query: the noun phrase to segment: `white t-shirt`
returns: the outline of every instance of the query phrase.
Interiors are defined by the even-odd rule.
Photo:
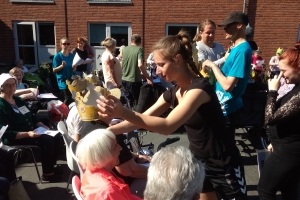
[[[122,71],[119,60],[114,57],[110,52],[106,50],[102,55],[101,59],[102,63],[102,67],[105,84],[105,87],[109,89],[109,88],[113,87],[117,87],[121,85],[122,85]],[[110,60],[114,60],[115,65],[114,63],[113,69],[111,69],[107,62]],[[116,79],[115,81],[112,72],[113,70],[113,72]]]

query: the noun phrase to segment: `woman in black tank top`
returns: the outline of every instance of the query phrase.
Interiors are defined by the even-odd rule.
[[[225,125],[225,121],[215,92],[211,84],[201,76],[192,58],[192,50],[190,38],[186,32],[180,31],[178,35],[165,37],[155,44],[153,48],[154,60],[157,67],[156,73],[168,82],[175,81],[177,84],[160,96],[156,103],[142,114],[124,108],[118,99],[111,96],[107,99],[102,97],[96,102],[99,109],[99,115],[103,117],[113,117],[122,118],[126,121],[108,128],[115,134],[120,134],[140,128],[166,135],[171,134],[181,126],[185,126],[190,144],[190,150],[198,160],[206,163],[205,171],[208,176],[204,180],[203,188],[200,195],[202,199],[217,199],[216,192],[222,199],[247,199],[246,186],[244,175],[243,166],[240,162],[240,156],[239,151],[226,132]],[[174,107],[173,111],[165,118],[157,117],[164,113],[170,106]],[[217,192],[215,188],[218,188]]]

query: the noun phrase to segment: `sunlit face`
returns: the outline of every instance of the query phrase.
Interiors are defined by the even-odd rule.
[[[17,84],[16,83],[15,79],[11,78],[7,80],[3,83],[2,88],[2,93],[6,94],[7,95],[13,95],[15,93]]]
[[[283,74],[283,76],[285,79],[287,84],[295,84],[300,82],[300,74],[299,74],[300,72],[291,67],[287,64],[287,59],[283,59],[281,60],[280,60],[278,65]]]
[[[237,36],[238,31],[237,27],[238,23],[232,23],[230,24],[229,24],[224,27],[225,35],[225,39],[230,40],[235,40]]]
[[[67,40],[62,40],[61,42],[61,46],[62,50],[67,50],[69,48],[70,44],[71,43]]]
[[[13,76],[14,77],[17,79],[19,85],[22,81],[23,75],[21,72],[18,71],[14,73]]]
[[[119,164],[119,158],[120,152],[122,149],[122,147],[118,144],[116,140],[114,138],[113,145],[111,153],[113,158],[112,163],[111,163],[113,167],[118,164]]]
[[[77,48],[81,49],[81,51],[84,47],[85,43],[83,41],[79,41],[77,44]]]
[[[157,66],[156,70],[156,74],[158,75],[165,80],[165,81],[170,82],[175,80],[175,74],[177,69],[178,71],[178,65],[176,68],[174,65],[174,61],[167,59],[163,58],[159,52],[157,51],[153,51],[154,61]]]
[[[204,30],[199,32],[201,36],[201,41],[205,44],[209,46],[213,45],[214,40],[215,36],[215,27],[211,24],[207,24],[209,25],[205,25]]]

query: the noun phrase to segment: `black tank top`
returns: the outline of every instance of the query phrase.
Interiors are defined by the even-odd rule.
[[[226,131],[226,122],[224,117],[217,97],[213,87],[208,81],[202,78],[198,77],[193,79],[188,89],[188,90],[197,89],[201,89],[205,91],[211,97],[210,101],[206,103],[201,105],[195,112],[188,121],[184,123],[184,127],[185,127],[190,144],[189,147],[192,152],[196,158],[205,160],[209,160],[214,163],[220,166],[223,166],[229,163],[232,159],[239,156],[239,151]],[[175,107],[178,105],[178,101],[176,98],[176,92],[180,86],[176,85],[171,88],[171,89],[166,91],[163,95],[164,99]]]

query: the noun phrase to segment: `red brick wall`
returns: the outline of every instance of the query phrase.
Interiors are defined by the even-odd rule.
[[[221,22],[227,15],[231,11],[243,11],[243,1],[239,0],[227,0],[223,1],[217,0],[191,0],[187,1],[177,0],[132,0],[133,5],[109,4],[89,4],[84,0],[67,0],[68,35],[73,46],[78,36],[88,36],[88,22],[119,22],[132,24],[132,33],[140,34],[143,38],[143,42],[145,49],[145,58],[150,52],[151,46],[160,38],[165,35],[165,28],[167,23],[198,23],[205,18],[209,18],[213,20],[217,23]],[[246,12],[249,16],[251,26],[255,29],[254,39],[263,52],[262,56],[268,62],[270,57],[274,55],[276,50],[279,46],[285,49],[293,46],[297,38],[300,21],[298,15],[300,8],[299,0],[247,0]],[[12,27],[13,21],[38,21],[55,22],[56,30],[56,41],[59,45],[59,38],[66,36],[66,29],[64,13],[64,0],[55,0],[54,4],[11,3],[8,0],[0,0],[0,6],[1,10],[0,15],[0,63],[7,63],[11,62],[15,59],[14,42]],[[228,41],[224,40],[224,33],[222,29],[218,27],[216,35],[216,41],[220,42],[227,47]],[[144,16],[144,25],[143,22],[143,10],[145,11]],[[143,33],[143,26],[145,29]]]

